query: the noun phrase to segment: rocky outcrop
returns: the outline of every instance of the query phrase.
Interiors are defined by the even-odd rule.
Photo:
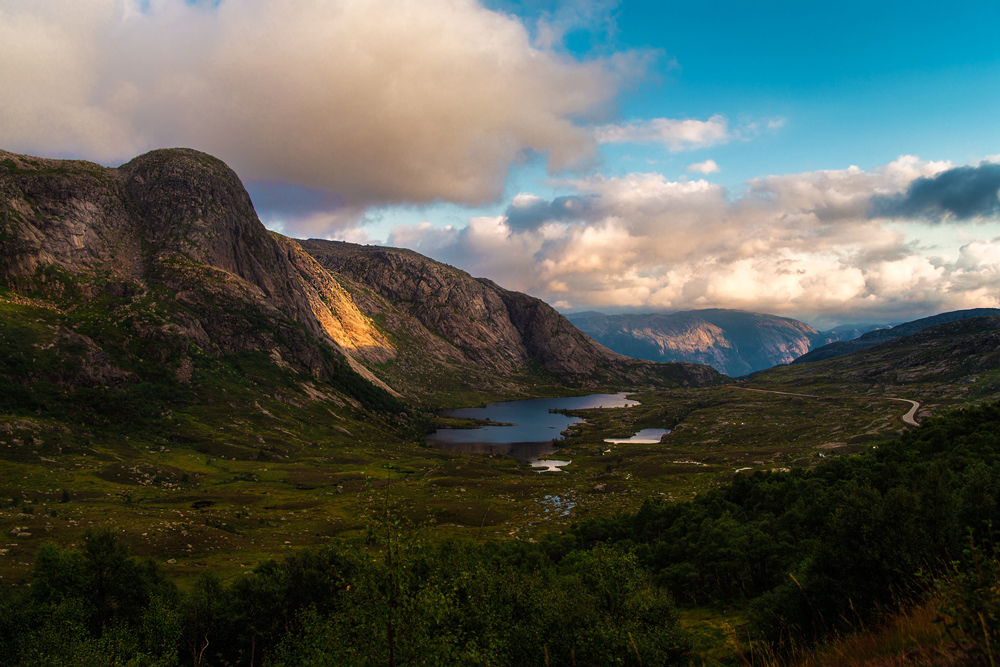
[[[0,276],[9,284],[32,274],[41,266],[55,265],[74,272],[99,266],[106,267],[110,274],[125,279],[138,278],[141,274],[141,236],[127,212],[117,172],[89,162],[41,159],[0,151]]]

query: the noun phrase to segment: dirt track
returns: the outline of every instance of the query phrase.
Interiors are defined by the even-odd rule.
[[[908,399],[889,397],[853,396],[850,398],[858,398],[899,401],[909,403],[911,407],[908,412],[901,417],[902,421],[907,424],[914,426],[919,425],[915,419],[915,415],[921,405],[918,402]],[[836,397],[826,397],[822,396],[778,391],[735,386],[731,388],[743,390],[791,396],[818,399]]]

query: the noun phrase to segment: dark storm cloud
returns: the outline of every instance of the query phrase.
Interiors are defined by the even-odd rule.
[[[591,208],[593,197],[571,196],[562,196],[554,199],[550,202],[540,198],[516,198],[507,209],[504,215],[510,228],[519,230],[530,229],[535,229],[547,222],[557,222],[583,219]]]
[[[948,170],[931,177],[918,178],[911,183],[905,194],[892,196],[879,196],[872,198],[872,217],[908,218],[920,218],[928,220],[940,220],[948,216],[963,220],[979,217],[992,217],[1000,215],[1000,164],[983,163],[976,167],[964,166]]]

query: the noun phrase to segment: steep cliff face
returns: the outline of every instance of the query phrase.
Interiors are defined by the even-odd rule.
[[[404,383],[428,373],[428,360],[466,376],[473,385],[487,389],[495,386],[498,374],[522,373],[538,371],[559,376],[636,383],[652,381],[697,384],[721,381],[717,373],[706,367],[689,364],[651,364],[622,356],[593,341],[547,304],[527,295],[506,290],[486,279],[477,279],[462,271],[407,250],[319,240],[300,241],[303,248],[347,285],[359,306],[391,332],[401,356],[395,371]]]
[[[261,224],[237,175],[218,159],[186,148],[149,152],[114,170],[81,161],[46,160],[0,152],[0,281],[20,290],[39,292],[64,306],[75,307],[81,301],[110,298],[126,304],[154,300],[161,313],[132,324],[132,334],[150,341],[160,339],[162,350],[193,345],[213,355],[277,351],[283,362],[322,378],[337,374],[337,354],[372,383],[381,384],[359,361],[384,362],[396,353],[340,286],[293,242],[268,232]],[[331,358],[323,349],[326,345],[336,351]],[[186,352],[178,363],[192,363]]]
[[[84,368],[103,359],[105,368],[58,379],[66,387],[95,378],[131,378],[128,368],[138,358],[185,379],[198,369],[200,353],[214,356],[261,354],[277,366],[363,391],[348,374],[394,394],[397,387],[418,400],[447,386],[453,393],[484,389],[495,394],[529,393],[537,383],[698,384],[721,381],[712,369],[690,365],[660,365],[628,359],[597,345],[542,301],[507,290],[411,252],[313,241],[300,244],[264,229],[237,175],[217,158],[189,149],[166,149],[146,153],[115,169],[80,161],[47,160],[0,151],[0,283],[16,298],[35,299],[42,307],[89,315],[82,324],[70,316],[54,341],[86,340],[68,347],[89,352],[62,366]]]
[[[707,309],[669,314],[657,313],[645,314],[604,315],[599,313],[584,313],[569,316],[572,322],[600,342],[618,352],[640,358],[661,361],[686,361],[710,365],[722,372],[735,377],[780,364],[788,363],[808,350],[814,336],[818,335],[815,329],[797,320],[749,312],[719,309]]]
[[[15,282],[32,275],[40,266],[55,265],[74,272],[105,265],[112,275],[133,279],[141,275],[141,236],[127,212],[116,171],[88,162],[41,159],[0,151],[0,270],[6,282]]]

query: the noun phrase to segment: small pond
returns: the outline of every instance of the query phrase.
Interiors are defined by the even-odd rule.
[[[583,418],[567,416],[554,411],[638,406],[639,402],[625,398],[625,394],[596,394],[578,397],[536,399],[491,403],[484,407],[445,411],[446,416],[494,422],[498,423],[472,429],[440,429],[426,438],[428,444],[440,449],[473,453],[492,453],[508,455],[545,471],[554,471],[570,461],[558,461],[540,460],[554,452],[554,441],[562,439],[561,433],[571,425],[582,422]]]
[[[670,429],[654,428],[648,428],[640,431],[630,438],[610,439],[605,439],[604,442],[616,444],[622,444],[626,443],[635,444],[652,444],[659,443],[663,436],[670,433]]]

